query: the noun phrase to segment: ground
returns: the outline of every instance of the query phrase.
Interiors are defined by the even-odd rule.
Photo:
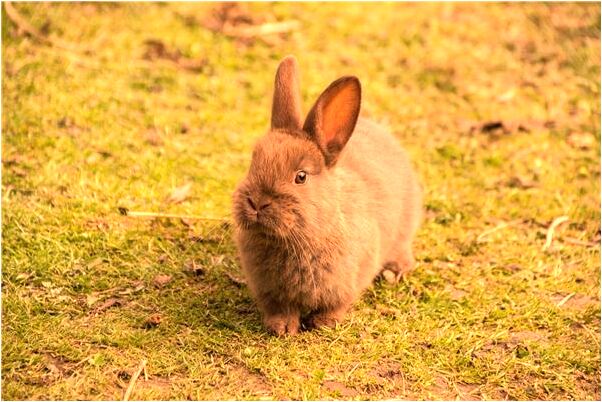
[[[175,3],[129,4],[81,3],[77,4],[17,3],[2,12],[2,399],[122,399],[131,383],[130,399],[600,399],[600,4],[366,4],[268,3],[235,5]],[[268,128],[273,75],[280,58],[293,53],[299,61],[305,110],[331,81],[346,73],[359,76],[363,86],[362,114],[389,126],[408,152],[425,188],[425,221],[415,241],[418,269],[397,286],[378,282],[362,296],[341,326],[280,339],[266,334],[238,267],[230,222],[231,193],[249,165],[252,145]],[[122,212],[145,212],[204,217],[179,219],[125,216]]]

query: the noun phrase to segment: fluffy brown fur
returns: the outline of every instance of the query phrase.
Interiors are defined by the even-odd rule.
[[[391,134],[373,123],[358,118],[361,95],[360,81],[354,77],[344,77],[332,83],[321,95],[302,125],[297,66],[294,58],[289,56],[282,61],[277,71],[272,116],[272,129],[256,144],[248,174],[234,193],[233,206],[236,225],[236,240],[242,266],[251,291],[263,313],[264,323],[269,331],[277,335],[294,334],[300,330],[302,316],[307,327],[331,326],[340,321],[351,305],[383,269],[392,270],[398,277],[412,269],[414,262],[411,245],[421,219],[422,197],[421,190],[406,154]]]

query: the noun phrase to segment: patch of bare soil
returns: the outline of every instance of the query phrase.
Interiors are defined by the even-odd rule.
[[[228,368],[228,373],[224,376],[225,384],[231,384],[235,383],[240,389],[251,390],[254,396],[272,396],[272,388],[265,377],[259,373],[253,371],[242,365],[232,364]]]
[[[447,285],[444,290],[448,293],[451,300],[456,301],[463,299],[468,293],[465,291],[457,288],[452,285]]]
[[[172,382],[169,378],[157,376],[149,376],[148,379],[142,378],[137,381],[136,386],[136,390],[143,392],[154,391],[158,392],[162,394],[172,389]]]
[[[434,395],[437,395],[437,399],[460,400],[467,400],[471,401],[476,400],[481,400],[481,397],[478,395],[477,386],[469,384],[460,383],[456,383],[449,381],[439,375],[429,389]]]
[[[333,392],[337,392],[340,396],[348,398],[349,397],[354,397],[358,395],[358,392],[354,389],[346,386],[344,383],[337,381],[325,380],[322,385],[328,390]]]
[[[409,386],[407,386],[405,374],[402,370],[401,364],[395,361],[389,361],[385,360],[380,362],[377,367],[371,370],[371,375],[375,378],[377,382],[383,386],[391,386],[392,390],[388,392],[392,398],[401,398],[414,399],[417,397],[410,392]]]
[[[552,302],[562,308],[566,308],[580,310],[584,309],[590,306],[600,305],[600,300],[594,298],[590,296],[581,294],[573,294],[575,295],[558,293],[551,297]]]

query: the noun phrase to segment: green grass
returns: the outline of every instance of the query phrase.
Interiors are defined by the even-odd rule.
[[[256,23],[296,19],[299,29],[282,36],[240,40],[206,28],[216,4],[14,4],[23,17],[49,37],[77,45],[80,50],[66,51],[22,34],[2,12],[2,399],[121,399],[142,358],[147,360],[147,376],[137,380],[132,399],[456,399],[600,399],[600,204],[600,6],[596,4],[246,4],[241,12]],[[378,283],[358,301],[342,326],[281,339],[266,335],[248,290],[228,278],[241,276],[229,228],[213,222],[127,218],[117,208],[228,218],[232,191],[247,169],[253,144],[268,127],[273,75],[280,57],[294,53],[299,60],[306,111],[323,88],[342,74],[356,74],[363,83],[363,114],[389,125],[410,154],[425,187],[426,219],[416,241],[417,270],[397,287]],[[144,59],[150,38],[162,41],[170,53],[202,63],[200,71],[162,59]],[[552,247],[542,252],[547,230],[554,219],[565,214],[570,220],[556,230]],[[188,183],[192,185],[188,199],[178,204],[166,201],[173,190]],[[582,149],[570,144],[579,134],[594,142]],[[484,123],[500,121],[506,129],[479,130]],[[156,275],[172,275],[172,281],[161,286],[155,282]],[[162,317],[157,326],[147,324],[153,313]],[[190,272],[192,262],[203,272]]]

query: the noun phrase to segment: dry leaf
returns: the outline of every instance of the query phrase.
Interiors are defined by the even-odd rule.
[[[15,279],[16,279],[16,281],[24,282],[31,278],[33,275],[30,273],[21,273],[17,275]]]
[[[217,266],[221,265],[223,262],[225,258],[224,254],[219,256],[211,256],[211,259],[212,265]]]
[[[150,145],[155,146],[159,146],[163,145],[163,140],[161,136],[157,130],[155,129],[150,129],[146,131],[145,136],[145,141]]]
[[[223,31],[225,26],[236,26],[242,24],[248,24],[250,25],[259,22],[249,11],[247,5],[233,2],[234,3],[223,3],[218,5],[203,23],[205,27],[215,32]]]
[[[197,59],[186,58],[178,48],[169,48],[165,43],[160,40],[154,39],[145,40],[146,51],[143,56],[144,59],[151,61],[158,60],[158,59],[169,60],[179,67],[194,72],[202,72],[209,62],[205,58]]]
[[[91,294],[86,296],[86,302],[89,307],[90,307],[96,303],[101,297],[96,294]]]
[[[176,204],[182,202],[188,198],[192,185],[191,183],[187,183],[183,185],[174,189],[170,195],[167,200],[167,202]]]
[[[204,275],[205,271],[201,265],[197,265],[195,261],[192,260],[187,262],[184,266],[184,270],[189,273],[193,275],[198,276]]]
[[[593,147],[596,143],[596,139],[592,134],[588,133],[580,132],[572,133],[568,136],[567,140],[568,144],[575,148],[586,149]]]
[[[87,264],[87,269],[92,269],[103,263],[103,259],[99,257],[93,260]]]
[[[252,44],[256,39],[260,39],[267,44],[273,46],[281,44],[283,40],[281,36],[295,30],[299,29],[300,23],[294,20],[282,21],[267,21],[263,18],[251,14],[246,6],[238,3],[224,3],[215,8],[213,12],[202,24],[206,28],[214,32],[218,32],[235,39],[237,44],[248,45]]]
[[[156,327],[162,322],[162,315],[157,313],[151,315],[147,318],[145,322],[144,327],[148,329]]]
[[[170,275],[158,275],[154,277],[153,281],[154,285],[158,287],[162,287],[164,286],[172,280],[172,276]]]
[[[511,177],[511,178],[507,180],[506,185],[513,188],[528,189],[535,187],[537,184],[536,182],[526,177],[518,175],[516,175]]]
[[[101,312],[111,307],[121,305],[122,301],[116,298],[111,298],[107,300],[102,304],[94,309],[94,312],[97,313]]]

